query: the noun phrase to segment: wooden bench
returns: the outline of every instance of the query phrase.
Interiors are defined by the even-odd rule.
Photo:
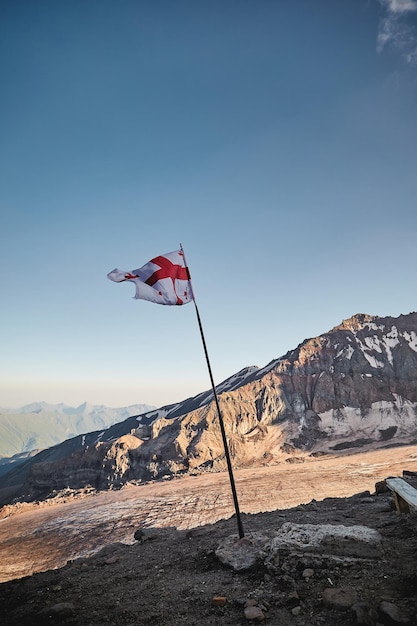
[[[397,511],[401,513],[410,513],[412,510],[417,512],[417,490],[411,485],[401,478],[387,478],[386,483],[389,489],[393,492],[395,504]]]

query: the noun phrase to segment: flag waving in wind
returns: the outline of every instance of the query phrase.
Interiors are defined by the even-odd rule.
[[[179,250],[162,255],[154,258],[141,268],[127,272],[116,269],[106,275],[111,280],[117,282],[134,282],[136,289],[135,298],[147,300],[158,304],[169,305],[182,305],[194,300],[195,309],[208,368],[219,419],[220,428],[223,441],[227,466],[229,474],[238,527],[239,538],[244,538],[244,533],[239,508],[225,428],[210,364],[200,316],[193,294],[190,275],[186,264],[182,245]]]
[[[161,305],[180,305],[185,304],[193,300],[193,296],[188,269],[185,264],[183,250],[178,250],[154,258],[142,267],[128,272],[123,271],[116,268],[106,275],[111,280],[117,282],[129,281],[134,283],[136,288],[135,298],[147,300]]]

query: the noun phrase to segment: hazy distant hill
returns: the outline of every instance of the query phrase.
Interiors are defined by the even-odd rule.
[[[84,403],[77,407],[73,407],[62,404],[50,404],[42,402],[25,405],[17,409],[0,408],[0,457],[10,457],[31,451],[48,448],[81,433],[106,429],[110,426],[131,416],[139,414],[155,408],[149,405],[135,404],[127,407],[115,408]]]

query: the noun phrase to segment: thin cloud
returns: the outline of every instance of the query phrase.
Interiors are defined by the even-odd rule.
[[[380,0],[380,4],[388,11],[393,14],[400,14],[417,11],[417,0]]]
[[[380,21],[377,42],[377,49],[380,54],[385,47],[390,47],[400,52],[404,58],[408,63],[417,64],[417,30],[414,18],[417,11],[417,0],[379,0],[384,12],[384,14]]]

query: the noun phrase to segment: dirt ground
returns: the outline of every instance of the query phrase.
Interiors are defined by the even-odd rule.
[[[102,624],[171,626],[186,625],[218,626],[256,623],[261,621],[278,626],[326,626],[364,624],[369,626],[402,624],[417,625],[417,514],[397,514],[391,492],[375,494],[375,483],[389,476],[401,476],[403,470],[417,471],[417,448],[411,446],[280,467],[237,471],[236,480],[246,541],[250,543],[257,533],[273,533],[286,522],[301,524],[364,525],[381,533],[382,542],[377,556],[359,555],[355,558],[336,558],[324,551],[312,552],[281,550],[273,563],[262,557],[248,570],[238,571],[221,563],[216,554],[220,541],[238,531],[225,475],[209,475],[125,489],[121,491],[76,498],[67,496],[67,502],[33,505],[0,520],[0,565],[4,582],[0,587],[1,621],[9,626],[54,624],[98,626]],[[135,540],[134,533],[142,528],[142,536]]]

